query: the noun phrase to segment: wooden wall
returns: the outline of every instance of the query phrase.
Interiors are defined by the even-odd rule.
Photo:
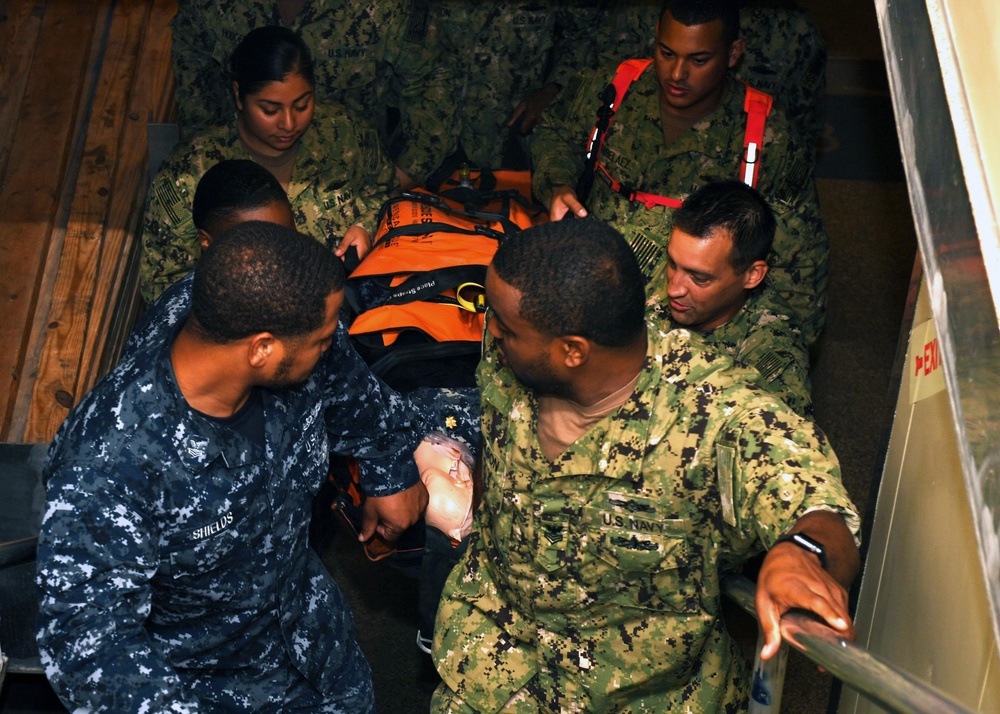
[[[134,264],[147,182],[146,123],[170,121],[173,109],[169,22],[176,10],[176,0],[0,0],[0,346],[0,441],[48,442],[69,410],[114,363],[137,308]]]

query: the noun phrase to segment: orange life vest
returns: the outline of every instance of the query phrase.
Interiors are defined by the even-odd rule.
[[[593,166],[594,174],[599,176],[616,192],[624,196],[631,202],[637,202],[649,209],[659,205],[677,209],[683,201],[678,199],[636,190],[617,181],[600,161],[600,152],[610,124],[629,87],[649,65],[652,59],[628,59],[619,65],[615,78],[602,95],[603,105],[598,114],[598,119],[588,141],[586,157],[588,167]],[[744,110],[747,114],[747,119],[741,163],[740,180],[756,189],[758,179],[765,125],[773,105],[773,96],[746,85]]]

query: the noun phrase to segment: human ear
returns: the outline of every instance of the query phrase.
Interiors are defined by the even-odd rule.
[[[251,367],[258,369],[266,366],[271,361],[272,355],[279,349],[278,341],[270,332],[263,332],[251,336],[248,340],[248,361]]]
[[[751,264],[746,273],[744,288],[748,290],[752,290],[762,283],[768,271],[768,266],[766,262],[762,260],[758,260]]]
[[[239,86],[237,82],[233,80],[232,85],[232,89],[237,109],[242,112],[243,110],[243,105],[241,99],[240,100]]]
[[[198,240],[202,251],[208,248],[209,244],[211,243],[212,237],[206,230],[202,229],[198,229],[197,236],[198,234]]]
[[[731,44],[729,49],[728,68],[731,69],[737,65],[745,49],[745,39],[739,38]]]
[[[590,342],[585,338],[577,336],[567,336],[562,338],[561,343],[562,357],[564,364],[567,368],[574,368],[583,365],[588,360],[590,349]]]

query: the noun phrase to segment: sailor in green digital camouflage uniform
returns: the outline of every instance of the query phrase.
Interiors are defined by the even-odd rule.
[[[178,12],[172,23],[173,37],[172,55],[180,126],[186,135],[204,126],[231,124],[233,108],[227,70],[230,55],[249,30],[266,25],[285,25],[300,34],[315,58],[317,98],[321,106],[336,101],[373,124],[388,147],[386,99],[389,85],[396,85],[404,144],[392,158],[403,176],[421,183],[454,147],[454,105],[452,101],[450,67],[440,62],[434,52],[438,45],[428,18],[426,1],[385,0],[375,3],[357,3],[346,0],[301,0],[297,3],[266,0],[179,0]],[[302,8],[291,17],[286,9],[294,4]]]
[[[647,285],[649,314],[662,321],[665,328],[681,327],[698,332],[710,346],[725,351],[738,364],[756,369],[763,378],[763,386],[802,416],[812,416],[808,350],[789,307],[767,280],[769,252],[776,226],[771,209],[755,190],[735,179],[709,184],[690,195],[674,213],[674,223],[665,264]]]
[[[153,302],[165,289],[192,269],[200,253],[197,230],[192,220],[191,206],[198,181],[210,167],[225,159],[251,159],[267,167],[286,188],[298,228],[343,254],[349,245],[356,245],[361,256],[369,248],[379,207],[397,187],[394,171],[370,125],[340,105],[316,106],[312,92],[314,85],[307,49],[293,32],[281,27],[265,27],[248,34],[234,58],[238,114],[228,126],[213,128],[175,147],[161,167],[150,190],[144,222],[140,266],[140,290],[146,302]],[[261,71],[251,57],[278,53],[281,47],[297,49],[298,57],[280,81]]]
[[[486,278],[490,338],[478,375],[483,398],[483,498],[465,556],[451,572],[440,601],[433,652],[442,681],[432,701],[432,711],[734,712],[747,709],[748,665],[727,632],[720,611],[720,574],[767,547],[755,600],[766,641],[760,655],[768,660],[780,647],[779,617],[790,608],[810,609],[843,637],[853,637],[845,590],[858,570],[858,517],[841,484],[837,460],[823,433],[761,388],[755,372],[740,368],[688,330],[665,331],[645,325],[640,272],[628,245],[607,225],[589,219],[548,223],[511,237],[499,248]]]
[[[575,72],[590,59],[596,10],[585,3],[560,0],[476,3],[465,0],[436,0],[431,3],[436,25],[443,43],[442,59],[453,63],[455,82],[454,93],[460,127],[460,146],[473,166],[489,168],[527,168],[514,161],[523,154],[513,136],[530,134],[540,115]]]
[[[821,106],[826,84],[827,49],[824,39],[806,12],[785,2],[758,0],[743,5],[740,20],[740,35],[747,44],[736,71],[738,77],[752,86],[772,95],[791,121],[801,130],[812,146],[823,130]],[[661,0],[606,0],[602,9],[599,26],[601,30],[595,36],[600,45],[598,54],[608,62],[626,57],[652,57],[654,49],[654,38],[649,29],[655,26],[663,4]]]
[[[727,73],[738,61],[744,42],[736,37],[736,19],[720,8],[711,21],[713,3],[673,0],[658,26],[658,49],[653,64],[634,81],[614,115],[600,154],[600,162],[623,187],[680,200],[707,182],[739,177],[747,117],[744,108],[746,88]],[[594,128],[602,92],[615,75],[615,65],[577,75],[578,84],[564,90],[536,128],[531,148],[534,193],[550,207],[550,217],[556,221],[571,211],[577,215],[591,214],[616,226],[634,248],[647,280],[660,267],[671,228],[671,207],[657,205],[647,208],[612,189],[608,182],[596,178],[585,209],[574,190],[585,169],[584,151]],[[771,281],[796,313],[804,337],[810,345],[820,333],[825,316],[829,245],[812,176],[812,155],[779,108],[773,108],[765,123],[756,187],[774,209],[779,226],[774,242]]]

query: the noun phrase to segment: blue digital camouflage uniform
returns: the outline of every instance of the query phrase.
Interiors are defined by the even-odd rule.
[[[346,231],[357,223],[374,235],[377,212],[382,204],[397,188],[395,172],[370,125],[351,116],[342,106],[316,107],[312,123],[299,140],[288,195],[297,228],[334,249]],[[253,159],[240,138],[234,122],[227,126],[214,128],[178,145],[164,161],[151,186],[145,211],[140,262],[140,291],[147,303],[151,303],[171,284],[193,269],[201,251],[197,230],[192,219],[192,205],[198,182],[208,169],[224,159]]]
[[[659,103],[660,88],[652,64],[634,81],[615,114],[601,151],[601,161],[616,180],[635,189],[680,200],[710,182],[739,177],[746,121],[744,108],[745,85],[732,79],[718,108],[669,145],[665,146]],[[819,202],[812,176],[812,156],[779,109],[774,108],[766,122],[757,189],[771,205],[778,225],[772,249],[770,280],[794,311],[804,338],[811,345],[823,327],[827,297],[829,240],[820,215]],[[616,74],[617,64],[577,75],[577,84],[562,93],[535,130],[531,146],[534,193],[547,205],[555,188],[563,184],[574,188],[584,169],[584,152],[600,106],[599,95]],[[672,209],[660,206],[648,209],[613,191],[607,183],[597,178],[586,204],[591,215],[613,225],[631,245],[647,280],[662,266],[672,226]]]
[[[395,494],[420,478],[410,455],[429,427],[403,399],[374,379],[350,348],[345,329],[338,327],[334,342],[304,386],[278,391],[256,390],[263,406],[263,440],[254,439],[190,409],[175,382],[168,351],[189,299],[190,278],[152,307],[121,363],[89,393],[67,419],[52,444],[45,470],[48,502],[38,552],[40,603],[38,642],[46,674],[63,701],[73,709],[104,712],[287,711],[371,712],[374,703],[368,664],[355,642],[353,621],[347,603],[307,541],[311,497],[326,478],[330,449],[381,462],[381,468],[363,472],[363,486],[373,495]]]
[[[821,33],[806,12],[782,2],[777,3],[762,0],[740,10],[740,37],[746,41],[746,47],[736,71],[738,77],[752,86],[771,95],[793,123],[803,134],[810,146],[814,146],[823,129],[822,104],[826,86],[827,47]],[[596,35],[601,59],[608,62],[629,57],[652,57],[655,39],[655,28],[663,4],[662,0],[606,0],[600,19],[600,32]]]
[[[376,3],[359,3],[346,0],[308,0],[289,28],[298,33],[309,47],[314,62],[318,105],[338,102],[375,125],[387,149],[387,96],[397,98],[405,144],[394,158],[396,165],[419,183],[454,149],[454,105],[452,101],[450,67],[440,62],[434,51],[438,45],[425,0],[381,0]],[[277,3],[270,0],[181,0],[172,25],[173,40],[172,55],[179,120],[184,135],[208,126],[230,124],[235,108],[230,79],[230,57],[242,38],[255,27],[281,24]]]
[[[564,85],[573,74],[590,59],[595,10],[579,0],[527,0],[519,2],[470,2],[466,0],[433,0],[432,9],[443,45],[442,60],[452,62],[461,145],[467,158],[477,167],[501,168],[509,130],[505,122],[519,102],[533,91],[551,83]]]
[[[809,352],[789,306],[766,280],[763,285],[750,292],[743,306],[728,322],[706,332],[699,333],[706,343],[712,347],[723,350],[739,365],[755,369],[763,377],[762,386],[802,416],[813,417],[809,368]],[[647,306],[650,316],[661,321],[666,330],[675,327],[668,304],[666,270],[652,277],[648,287]]]
[[[630,400],[573,443],[554,463],[543,457],[537,437],[537,398],[489,353],[478,374],[483,396],[483,496],[466,554],[449,576],[439,607],[433,652],[441,680],[431,711],[498,711],[516,691],[523,700],[509,711],[722,712],[747,706],[748,668],[720,617],[720,572],[772,544],[810,508],[831,509],[844,515],[852,532],[858,533],[859,519],[841,484],[838,461],[821,431],[760,388],[755,372],[739,368],[687,330],[662,331],[651,327],[646,361]]]

